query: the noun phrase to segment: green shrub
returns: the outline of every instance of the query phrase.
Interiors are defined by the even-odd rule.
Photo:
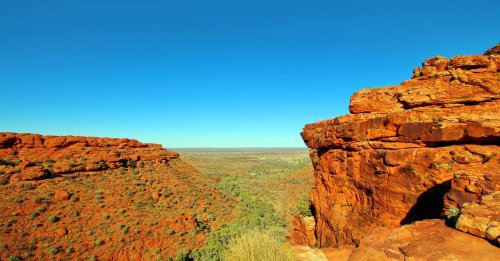
[[[299,202],[297,206],[296,212],[304,216],[308,217],[312,216],[312,211],[311,213],[310,205],[309,194],[308,193],[304,193],[300,196],[299,201]]]
[[[9,166],[15,167],[15,166],[19,165],[20,161],[18,160],[1,160],[0,158],[0,165]]]
[[[19,261],[23,260],[21,257],[17,256],[10,256],[9,259],[9,261]]]
[[[222,226],[218,231],[213,231],[206,240],[206,245],[192,253],[192,257],[197,260],[222,260],[222,253],[227,247],[231,240],[236,238],[250,230],[255,229],[268,231],[278,238],[284,238],[287,232],[287,228],[288,224],[284,218],[276,213],[270,204],[254,199],[252,196],[245,193],[235,184],[236,178],[230,176],[222,178],[220,183],[222,188],[238,196],[239,202],[238,209],[241,214],[241,218],[235,220]]]
[[[459,217],[461,213],[461,210],[456,208],[456,207],[451,206],[449,209],[448,214],[446,217],[446,219],[447,223],[453,227],[454,227],[457,222]]]
[[[132,168],[136,168],[136,164],[135,161],[134,161],[130,159],[130,160],[127,161],[127,166]]]
[[[14,224],[14,220],[12,219],[8,219],[10,220],[7,220],[4,224],[5,227],[9,227],[12,226],[13,222]]]
[[[189,251],[184,249],[180,251],[179,251],[175,259],[173,260],[178,261],[186,261],[191,260],[189,256]]]
[[[129,227],[125,226],[121,228],[121,230],[123,234],[127,234],[129,230]]]
[[[38,213],[36,212],[30,212],[30,214],[29,214],[31,219],[33,219],[37,217],[38,215]]]
[[[102,168],[107,168],[107,166],[105,162],[101,160],[101,161],[98,162],[99,166]]]
[[[49,222],[52,223],[57,222],[59,220],[58,217],[54,216],[49,216],[48,219]]]
[[[246,232],[229,242],[228,249],[223,252],[224,260],[237,261],[266,260],[272,261],[293,260],[293,258],[290,249],[286,247],[285,243],[269,231],[265,231],[257,229],[253,229]]]
[[[49,250],[49,253],[54,255],[58,253],[59,252],[59,248],[55,246],[51,246]]]
[[[51,165],[55,163],[56,163],[56,161],[52,159],[47,159],[46,161],[45,159],[45,164],[49,165],[50,164]]]

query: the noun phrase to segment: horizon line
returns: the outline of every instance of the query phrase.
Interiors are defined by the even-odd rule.
[[[170,147],[166,147],[166,149],[177,150],[199,149],[212,149],[216,150],[229,149],[307,149],[309,148],[305,146],[303,147],[294,147],[286,146],[280,147],[273,146],[271,147],[178,147],[174,148]]]

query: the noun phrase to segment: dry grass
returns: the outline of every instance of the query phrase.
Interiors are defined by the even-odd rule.
[[[242,234],[241,236],[230,241],[229,247],[224,253],[224,259],[229,261],[259,261],[263,260],[270,261],[275,261],[294,260],[290,250],[284,242],[270,232],[256,229],[254,229]]]

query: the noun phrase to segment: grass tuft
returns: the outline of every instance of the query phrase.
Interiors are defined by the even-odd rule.
[[[294,260],[290,250],[283,241],[279,240],[272,232],[257,229],[253,229],[230,241],[228,248],[223,254],[224,260],[239,261],[263,260],[276,261]]]

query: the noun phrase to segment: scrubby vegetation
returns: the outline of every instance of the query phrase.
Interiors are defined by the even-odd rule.
[[[159,169],[151,164],[134,164],[128,162],[126,167],[117,169],[107,168],[100,171],[62,174],[55,178],[11,183],[7,182],[0,193],[1,225],[0,232],[5,239],[4,248],[0,250],[0,259],[5,260],[20,257],[24,259],[69,259],[88,260],[105,259],[111,255],[124,255],[137,260],[222,260],[229,257],[229,249],[237,249],[238,242],[255,231],[279,241],[269,242],[270,252],[277,251],[275,246],[283,246],[283,241],[289,229],[289,221],[293,215],[307,211],[307,198],[302,196],[308,194],[312,177],[312,171],[305,150],[297,151],[264,151],[217,153],[198,154],[192,159],[204,163],[205,167],[194,164],[197,170],[181,161],[171,161],[167,168]],[[73,158],[74,165],[89,162],[83,157]],[[55,164],[51,159],[38,162],[47,165]]]
[[[217,184],[204,177],[184,162],[170,162],[169,168],[176,168],[175,173],[166,169],[158,169],[149,164],[122,169],[110,169],[105,171],[67,174],[52,179],[29,181],[7,184],[7,189],[0,191],[1,226],[0,231],[4,239],[4,250],[0,249],[0,260],[6,260],[13,256],[19,256],[25,259],[50,260],[72,260],[106,259],[112,255],[124,255],[135,260],[165,260],[188,257],[192,250],[201,247],[211,230],[233,218],[236,200],[227,193],[222,193]],[[70,197],[61,199],[56,196],[62,190],[68,191]]]
[[[312,182],[312,170],[306,150],[286,151],[279,150],[273,151],[256,151],[195,151],[181,152],[181,157],[197,168],[204,174],[219,181],[219,186],[238,199],[238,217],[214,230],[206,240],[205,246],[191,253],[190,257],[196,260],[289,260],[289,253],[286,249],[284,243],[285,236],[289,230],[289,221],[296,214],[310,215],[309,204],[309,195]],[[263,244],[255,242],[246,246],[241,245],[253,236],[260,236]],[[253,247],[255,252],[262,253],[264,256],[250,256]],[[244,251],[238,256],[237,251]]]
[[[231,240],[227,248],[223,253],[224,260],[239,261],[258,260],[279,261],[294,260],[290,250],[283,241],[283,238],[278,237],[269,231],[264,231],[257,229],[253,229],[242,234],[236,238]]]
[[[240,217],[227,224],[225,224],[217,231],[213,231],[206,241],[206,245],[197,251],[192,253],[193,258],[201,260],[221,260],[223,256],[223,251],[229,247],[231,241],[241,236],[254,230],[265,231],[266,235],[272,236],[276,238],[284,238],[286,234],[288,225],[287,221],[281,216],[277,214],[270,204],[261,201],[254,198],[242,190],[235,183],[236,179],[235,175],[222,178],[221,187],[229,191],[238,198],[239,202],[238,209],[240,213]]]

